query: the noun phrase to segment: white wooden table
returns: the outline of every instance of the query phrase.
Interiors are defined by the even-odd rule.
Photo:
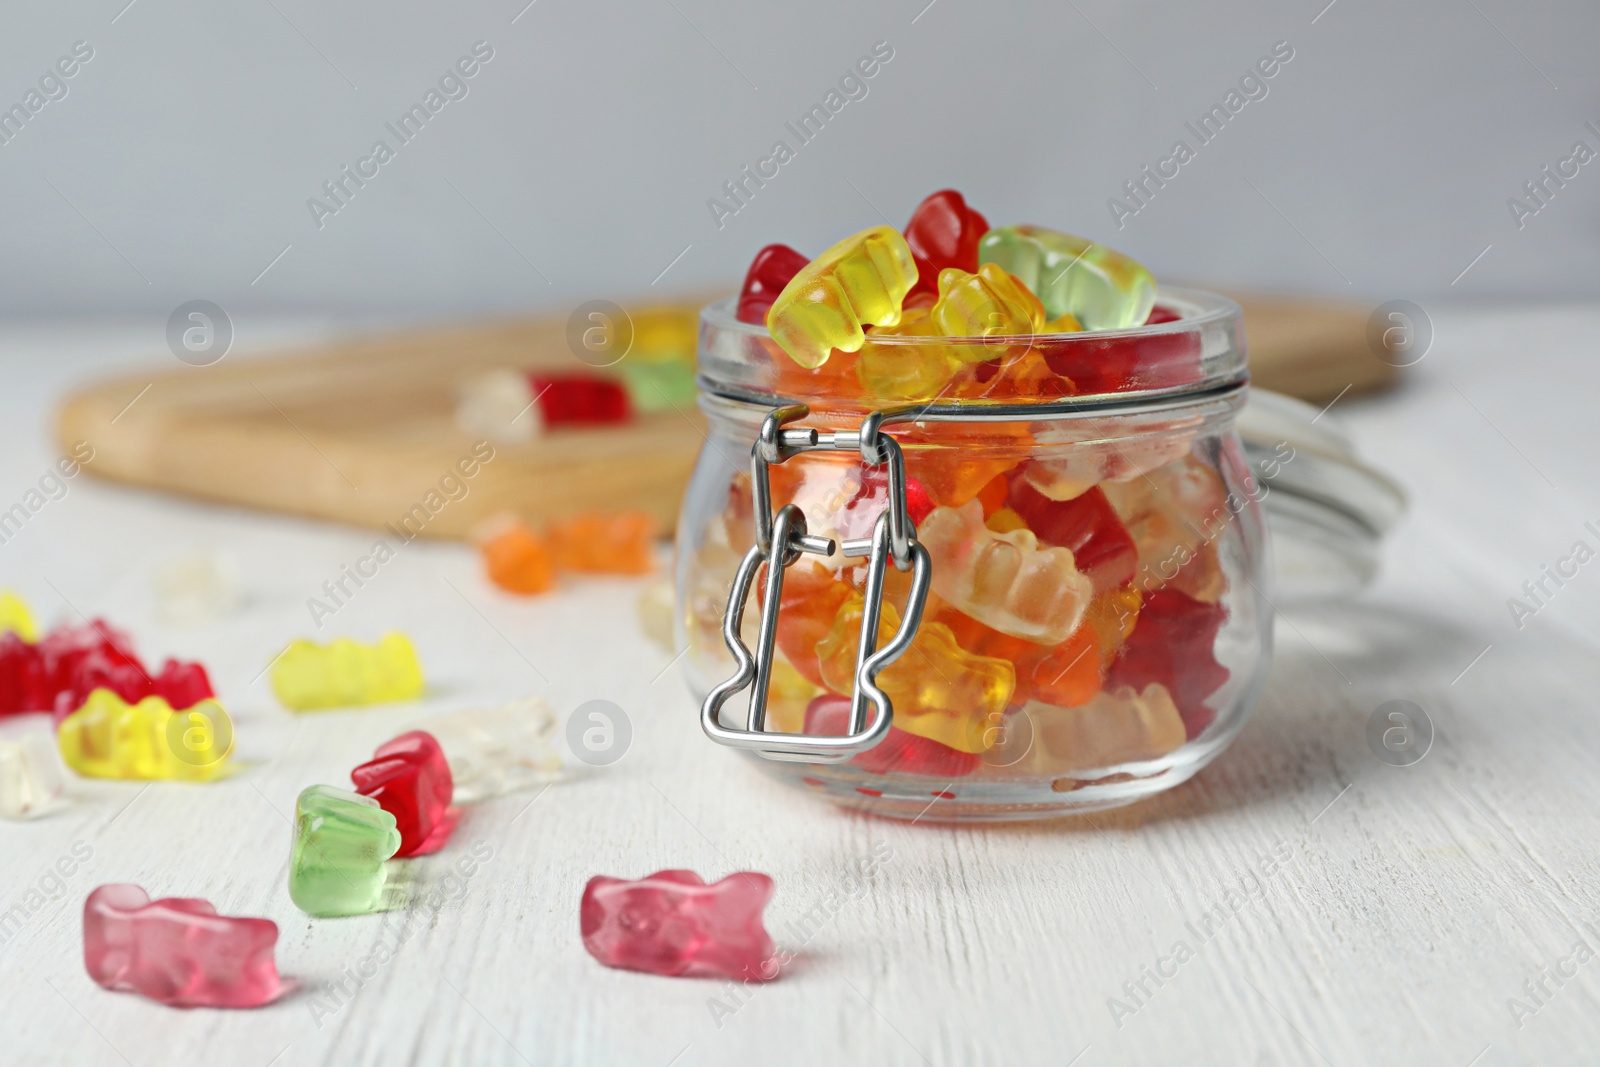
[[[328,624],[366,638],[395,625],[413,634],[433,683],[425,706],[295,717],[278,708],[259,672],[287,638],[309,629],[305,599],[372,543],[369,533],[177,501],[78,478],[0,550],[0,583],[22,589],[46,616],[102,615],[133,630],[147,656],[177,654],[205,661],[236,721],[243,773],[211,786],[73,782],[69,805],[39,822],[0,824],[0,908],[30,912],[1,946],[0,1064],[633,1064],[1189,1064],[1551,1064],[1600,1060],[1600,729],[1593,695],[1600,690],[1600,562],[1585,565],[1518,630],[1506,602],[1581,539],[1599,549],[1600,474],[1594,465],[1600,307],[1437,311],[1435,348],[1397,394],[1336,405],[1371,460],[1395,473],[1414,496],[1379,585],[1354,605],[1299,613],[1278,630],[1279,651],[1264,701],[1235,746],[1191,783],[1136,809],[1035,826],[958,829],[849,816],[780,787],[702,737],[677,668],[638,631],[635,581],[585,580],[545,598],[516,603],[489,590],[466,546],[412,544]],[[384,916],[312,921],[286,895],[290,809],[303,785],[344,782],[349,767],[423,712],[541,692],[564,714],[593,697],[616,701],[632,719],[633,747],[619,763],[533,795],[505,797],[469,811],[450,850],[413,864],[419,894],[452,889],[444,904]],[[800,957],[781,981],[734,999],[719,984],[609,971],[588,958],[578,938],[578,895],[591,874],[637,876],[664,867],[768,871],[778,882],[767,924]],[[225,913],[269,916],[281,926],[278,965],[310,989],[258,1012],[179,1011],[97,988],[83,972],[79,908],[93,886],[114,881],[211,900]],[[56,455],[44,429],[51,399],[72,377],[155,350],[154,333],[76,328],[4,331],[0,508],[21,497]],[[224,548],[242,564],[250,599],[243,612],[204,628],[164,627],[154,615],[151,568],[187,550]],[[1370,713],[1391,698],[1419,703],[1439,735],[1428,757],[1407,769],[1381,764],[1364,739]],[[889,852],[862,893],[841,897],[831,920],[802,945],[790,925],[840,889],[875,848]],[[372,954],[408,914],[412,933],[335,1011],[325,990]],[[444,881],[469,844],[481,841],[493,855],[466,880]],[[76,846],[93,856],[59,882],[49,871]]]

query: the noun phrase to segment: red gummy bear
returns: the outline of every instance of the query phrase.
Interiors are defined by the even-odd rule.
[[[888,474],[884,467],[872,467],[862,471],[860,486],[844,505],[838,520],[838,534],[848,539],[871,537],[877,518],[888,505]],[[906,482],[907,514],[913,524],[920,524],[935,506],[925,486],[916,479],[908,476]]]
[[[437,851],[446,843],[458,819],[458,813],[450,808],[454,781],[442,748],[432,735],[423,731],[409,731],[380,746],[371,760],[354,768],[350,775],[356,792],[376,800],[383,809],[395,817],[402,840],[397,856],[423,855]]]
[[[215,693],[205,668],[197,662],[185,662],[170,658],[164,662],[161,672],[154,679],[155,694],[162,696],[174,710],[181,710],[192,706],[201,700],[213,698]]]
[[[0,636],[0,715],[50,709],[54,695],[48,692],[43,660],[36,646],[28,644],[12,631]]]
[[[773,879],[758,872],[738,872],[710,885],[689,870],[664,870],[637,881],[598,876],[587,882],[580,905],[580,926],[583,943],[593,957],[606,966],[668,976],[721,976],[744,981],[770,981],[779,974],[774,943],[762,924],[762,913],[774,889]]]
[[[921,294],[938,295],[938,277],[941,270],[952,266],[973,274],[979,267],[978,244],[990,226],[982,215],[969,207],[959,192],[947,189],[932,194],[919,204],[903,232],[918,269],[918,279],[906,299]]]
[[[294,989],[297,982],[279,978],[273,954],[279,933],[276,923],[264,918],[221,916],[207,900],[191,898],[166,898],[153,901],[138,885],[102,885],[89,894],[83,909],[84,962],[91,979],[106,989],[136,993],[164,1004],[179,1007],[250,1008],[265,1005]]]
[[[618,381],[600,376],[580,373],[556,375],[530,374],[529,379],[543,424],[548,427],[612,424],[630,421],[634,415],[625,387]]]
[[[738,300],[736,317],[739,321],[760,325],[765,323],[767,313],[777,297],[793,278],[809,261],[805,256],[787,245],[771,244],[760,249],[754,258],[746,275]]]
[[[130,705],[152,695],[165,699],[177,711],[215,695],[205,669],[199,664],[167,659],[159,675],[151,676],[134,651],[130,637],[97,619],[80,626],[57,626],[32,646],[11,632],[0,637],[0,715],[34,711],[51,711],[58,723],[82,705],[94,688],[109,688]]]
[[[1045,496],[1019,475],[1011,480],[1008,502],[1042,543],[1070,548],[1079,571],[1090,576],[1097,594],[1120,588],[1133,580],[1137,567],[1137,550],[1131,536],[1100,489],[1095,486],[1071,500],[1057,501]]]
[[[1200,336],[1190,331],[1169,332],[1147,337],[1134,334],[1106,338],[1098,337],[1093,332],[1070,335],[1073,339],[1037,345],[1049,370],[1072,381],[1077,396],[1165,388],[1186,384],[1199,376],[1201,349]],[[1182,317],[1167,308],[1154,306],[1144,325],[1154,326],[1177,321]]]
[[[959,751],[932,740],[890,726],[888,736],[876,746],[852,757],[849,763],[874,774],[901,773],[949,779],[967,776],[976,770],[980,762],[979,755]],[[837,694],[825,694],[815,698],[808,704],[805,715],[805,733],[841,737],[847,731],[851,699]],[[869,724],[875,717],[875,709],[869,709]]]
[[[1182,317],[1168,308],[1157,305],[1153,305],[1144,325],[1154,325],[1177,321]]]
[[[1174,589],[1164,588],[1145,594],[1133,632],[1109,670],[1105,688],[1109,691],[1125,684],[1139,691],[1152,682],[1161,684],[1169,691],[1182,719],[1189,739],[1197,737],[1215,719],[1216,711],[1203,702],[1229,679],[1230,671],[1216,660],[1214,648],[1217,634],[1228,614],[1222,603],[1206,604]]]

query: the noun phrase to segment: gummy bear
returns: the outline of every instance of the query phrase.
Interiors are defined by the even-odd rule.
[[[1087,330],[1123,329],[1144,324],[1154,303],[1156,284],[1149,272],[1134,260],[1095,242],[1039,227],[1018,225],[995,228],[984,235],[979,244],[980,262],[997,265],[1016,276],[1040,299],[1050,320],[1069,314]]]
[[[979,268],[978,243],[989,227],[984,217],[968,206],[960,192],[947,189],[932,194],[919,204],[903,232],[919,272],[910,296],[924,293],[937,297],[940,272],[947,267],[974,274]]]
[[[645,585],[636,602],[636,614],[642,630],[649,639],[665,652],[673,654],[677,651],[674,632],[675,624],[674,584],[671,578],[663,578]]]
[[[1045,326],[1045,313],[1039,299],[1016,277],[993,264],[984,264],[972,273],[952,268],[942,271],[938,278],[939,298],[929,311],[932,324],[940,335],[952,337],[1008,337],[1033,335]],[[983,346],[964,346],[950,349],[965,362],[981,362],[995,357],[994,351]]]
[[[1103,482],[1132,482],[1189,453],[1195,432],[1188,427],[1199,424],[1197,417],[1185,416],[1168,422],[1161,432],[1147,432],[1142,436],[1100,443],[1083,442],[1031,460],[1019,474],[1051,500],[1070,499]]]
[[[889,505],[889,477],[885,467],[869,467],[860,471],[856,490],[846,502],[836,524],[835,532],[843,539],[871,538],[878,518]],[[921,523],[933,509],[934,505],[925,486],[915,478],[907,476],[905,483],[906,513],[913,526]]]
[[[908,310],[900,324],[873,329],[858,361],[857,374],[864,387],[878,399],[931,400],[941,395],[966,365],[1011,357],[1024,349],[1009,345],[972,344],[954,345],[905,345],[880,343],[888,337],[1008,337],[1033,335],[1044,323],[1043,310],[1036,298],[1014,278],[993,265],[986,265],[973,274],[951,267],[938,274],[938,299],[925,313],[919,308]]]
[[[759,250],[750,265],[738,298],[736,318],[740,321],[753,324],[764,324],[769,310],[785,287],[809,262],[805,256],[787,245],[771,244]]]
[[[1101,336],[1092,331],[1060,338],[1044,337],[1037,342],[1046,363],[1056,373],[1073,381],[1076,395],[1106,394],[1133,390],[1157,390],[1191,383],[1201,372],[1202,339],[1198,330],[1183,330],[1118,333]]]
[[[127,635],[97,619],[80,626],[57,626],[36,644],[30,644],[15,632],[0,634],[0,714],[29,711],[53,712],[57,722],[81,706],[95,688],[109,688],[131,704],[149,696],[158,696],[180,710],[215,695],[203,666],[168,659],[159,674],[152,677],[138,658]]]
[[[878,674],[877,683],[893,703],[892,726],[967,753],[984,753],[994,742],[992,727],[1007,706],[1015,687],[1015,669],[1009,661],[970,654],[958,644],[950,628],[942,623],[924,620],[906,652]],[[842,695],[853,694],[863,615],[863,597],[854,594],[843,603],[831,629],[815,650],[826,687]],[[899,629],[900,615],[892,603],[882,604],[878,648],[887,643]]]
[[[786,570],[780,602],[776,639],[779,651],[798,673],[816,685],[824,685],[816,647],[832,627],[841,605],[854,593],[849,585],[838,580],[835,574],[811,560],[802,558]],[[758,604],[765,605],[765,569],[758,576]]]
[[[1107,499],[1120,515],[1138,545],[1139,585],[1147,590],[1169,585],[1202,601],[1215,602],[1227,586],[1212,545],[1235,517],[1227,490],[1219,473],[1200,457],[1188,455],[1133,481],[1103,486]]]
[[[940,396],[962,370],[963,362],[955,356],[953,346],[932,344],[912,345],[884,342],[888,338],[935,337],[939,331],[931,316],[931,308],[907,308],[897,326],[874,329],[868,335],[855,366],[856,378],[869,396],[877,400],[932,400]]]
[[[948,423],[940,426],[940,442],[925,448],[914,445],[906,448],[907,470],[924,485],[933,503],[947,507],[958,507],[972,499],[998,476],[1012,470],[1027,458],[1034,446],[1034,438],[1026,424],[1015,423],[971,424]]]
[[[9,590],[0,591],[0,634],[14,633],[24,642],[32,643],[37,640],[37,627],[27,603],[15,593]]]
[[[424,685],[421,669],[411,642],[402,634],[392,632],[384,635],[376,644],[367,646],[348,638],[337,638],[324,647],[304,639],[296,639],[274,662],[270,671],[273,688],[282,703],[292,710],[301,711],[372,704],[413,699],[421,695]]]
[[[765,709],[765,729],[783,733],[799,733],[804,729],[806,710],[812,700],[824,692],[824,688],[805,677],[780,655],[772,660]]]
[[[92,652],[75,662],[68,681],[69,687],[56,693],[53,713],[57,723],[82,706],[94,689],[109,689],[128,703],[135,703],[152,696],[162,699],[174,710],[181,711],[216,696],[203,665],[167,658],[159,674],[152,676],[138,662],[118,662],[99,652]]]
[[[1103,666],[1098,651],[1098,634],[1087,619],[1067,639],[1030,664],[1026,680],[1026,691],[1030,699],[1061,707],[1074,707],[1087,702],[1100,691],[1103,681]],[[1019,676],[1019,689],[1023,688],[1023,681]]]
[[[651,361],[643,359],[627,359],[619,367],[629,402],[635,410],[648,413],[676,410],[685,412],[694,407],[698,396],[698,387],[693,364],[675,361]]]
[[[1092,603],[1084,621],[1060,644],[1052,646],[1041,645],[1002,633],[943,603],[936,609],[936,620],[949,626],[962,648],[978,655],[1003,659],[1012,663],[1016,672],[1016,688],[1011,700],[1012,707],[1033,699],[1066,707],[1084,703],[1100,690],[1104,672],[1104,662],[1097,653],[1100,634]]]
[[[1013,479],[1008,502],[1042,544],[1057,545],[1071,550],[1077,569],[1091,578],[1098,594],[1133,582],[1137,565],[1137,551],[1134,541],[1099,488],[1092,488],[1068,500],[1051,500],[1023,478]]]
[[[474,539],[481,553],[487,576],[499,588],[519,594],[536,594],[550,589],[555,583],[554,560],[548,540],[517,516],[505,515],[487,521],[474,531]]]
[[[453,422],[464,435],[500,444],[523,444],[534,440],[540,434],[541,422],[528,374],[524,371],[506,368],[477,375],[463,381],[458,388]]]
[[[84,963],[91,978],[105,989],[134,993],[173,1007],[251,1008],[266,1005],[295,988],[296,983],[280,981],[273,955],[279,928],[270,919],[222,916],[205,899],[168,898],[152,901],[144,889],[132,884],[101,885],[88,895],[83,912]]]
[[[632,342],[627,356],[655,362],[676,361],[693,361],[697,344],[700,319],[700,307],[696,302],[649,306],[628,311],[632,326]]]
[[[668,976],[720,976],[747,981],[765,981],[778,977],[773,942],[762,924],[762,913],[775,887],[769,875],[741,871],[709,885],[691,870],[664,870],[636,881],[600,876],[592,877],[584,889],[580,910],[580,929],[585,947],[594,958],[606,966]]]
[[[49,692],[43,660],[36,646],[27,643],[14,632],[0,633],[0,714],[7,714],[51,709],[55,693]]]
[[[553,745],[558,725],[554,712],[542,697],[527,697],[489,708],[470,708],[432,717],[414,725],[414,729],[429,733],[442,749],[453,784],[453,803],[467,803],[524,789],[555,777],[561,771],[562,759]]]
[[[402,845],[395,818],[374,799],[325,785],[311,785],[297,797],[289,877],[290,898],[303,911],[313,916],[326,917],[371,913],[382,908],[386,873],[384,864]]]
[[[384,810],[394,816],[402,840],[397,856],[422,855],[438,851],[448,840],[459,815],[450,808],[453,790],[452,776],[440,743],[428,733],[418,730],[403,734],[382,745],[375,751],[373,759],[354,768],[350,776],[356,792],[376,800]]]
[[[13,740],[0,737],[0,818],[19,819],[39,814],[64,792],[64,780],[54,740],[49,734],[41,731],[30,731]]]
[[[919,539],[932,558],[933,590],[964,613],[1004,634],[1051,646],[1064,641],[1080,623],[1093,592],[1093,581],[1076,567],[1072,551],[1061,547],[1042,546],[1033,532],[1024,528],[1001,535],[984,525],[981,501],[973,500],[959,508],[935,508],[919,531]]]
[[[961,397],[971,395],[993,401],[1024,401],[1053,400],[1072,395],[1076,392],[1075,384],[1052,369],[1036,347],[1017,350],[976,365],[973,376],[975,388],[962,391]]]
[[[837,242],[798,272],[774,301],[765,320],[772,338],[801,367],[814,368],[824,364],[833,350],[856,352],[865,341],[864,325],[893,326],[899,323],[904,299],[917,278],[917,268],[904,238],[890,226],[877,226]]]
[[[852,757],[848,762],[874,774],[903,773],[947,779],[959,778],[973,773],[981,763],[980,756],[952,748],[938,742],[906,731],[892,725],[885,739],[875,746]],[[834,694],[817,696],[808,706],[805,715],[805,733],[816,735],[841,736],[847,732],[851,702],[850,698]],[[869,707],[868,724],[876,720],[876,709]]]
[[[220,704],[208,699],[176,713],[163,698],[152,696],[130,705],[109,689],[95,689],[82,706],[60,722],[56,741],[63,759],[75,772],[86,777],[141,780],[166,779],[201,782],[219,779],[231,771],[228,760],[233,747],[232,721]]]
[[[546,374],[535,372],[529,378],[542,425],[551,428],[616,424],[631,421],[633,414],[628,395],[622,385],[613,379],[593,374],[578,373]]]
[[[1216,711],[1204,703],[1207,698],[1229,680],[1230,671],[1216,660],[1215,641],[1228,612],[1222,603],[1205,604],[1169,587],[1145,594],[1137,621],[1119,657],[1111,664],[1107,686],[1130,686],[1138,690],[1156,682],[1169,693],[1190,739],[1198,736],[1215,719]]]
[[[1140,690],[1124,685],[1099,694],[1079,707],[1065,708],[1030,702],[1023,710],[1031,718],[1036,739],[1033,764],[1027,768],[1035,773],[1060,774],[1105,768],[1124,763],[1162,758],[1186,742],[1185,726],[1166,688],[1153,682]]]
[[[654,547],[657,522],[654,516],[645,511],[631,510],[611,513],[583,513],[551,523],[547,531],[557,565],[560,569],[593,573],[640,575],[654,571]]]

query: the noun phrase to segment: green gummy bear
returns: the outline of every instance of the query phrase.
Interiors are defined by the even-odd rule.
[[[394,855],[402,844],[395,817],[381,808],[375,799],[330,786],[310,785],[297,798],[289,880],[290,899],[304,912],[319,917],[366,914],[380,909],[386,877],[384,862]]]
[[[1050,321],[1070,313],[1085,330],[1119,329],[1143,325],[1153,306],[1157,286],[1152,275],[1135,260],[1093,241],[1039,227],[1020,225],[992,228],[979,241],[979,263],[993,263],[1019,278],[1040,300]]]
[[[632,405],[636,410],[649,413],[676,409],[683,413],[696,405],[699,393],[693,366],[677,360],[662,361],[628,360],[622,364],[621,371],[625,387]]]

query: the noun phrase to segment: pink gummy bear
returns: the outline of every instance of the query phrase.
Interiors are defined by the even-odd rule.
[[[109,990],[133,992],[173,1007],[251,1008],[268,1004],[295,987],[294,981],[280,981],[273,955],[279,927],[268,919],[219,916],[208,901],[191,898],[169,898],[153,901],[138,885],[112,884],[98,887],[87,898],[84,908],[84,959],[90,978]]]
[[[773,942],[763,926],[761,915],[774,889],[773,879],[758,872],[737,872],[709,886],[692,870],[664,870],[637,881],[597,876],[588,881],[581,902],[581,931],[585,947],[595,959],[607,966],[669,976],[724,976],[738,980],[765,981],[777,977]]]
[[[458,812],[450,808],[453,791],[453,778],[444,752],[436,739],[425,731],[411,731],[388,741],[376,750],[373,759],[354,768],[350,776],[357,792],[376,800],[383,809],[395,817],[402,843],[396,856],[422,855],[437,851],[447,842],[458,819]]]

